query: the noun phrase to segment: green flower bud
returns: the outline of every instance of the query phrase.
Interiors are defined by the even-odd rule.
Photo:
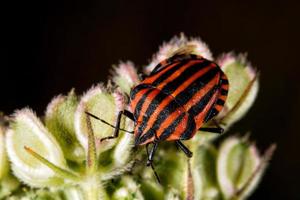
[[[63,151],[66,158],[75,161],[82,161],[85,156],[83,149],[76,138],[74,126],[74,114],[78,104],[77,98],[73,90],[66,96],[62,96],[60,95],[54,98],[48,106],[46,111],[45,118],[45,122],[46,126],[51,132],[59,143]]]
[[[236,198],[243,199],[251,194],[253,190],[258,183],[265,169],[268,160],[270,159],[275,148],[275,146],[271,146],[271,147],[263,157],[259,155],[256,148],[253,144],[249,144],[245,139],[240,139],[235,137],[231,137],[224,141],[220,147],[218,156],[217,161],[217,175],[220,188],[225,199],[229,199]]]
[[[86,124],[88,115],[85,113],[88,112],[100,118],[113,125],[115,124],[119,111],[123,110],[124,106],[124,100],[119,92],[115,92],[112,94],[102,86],[98,85],[92,88],[82,97],[78,106],[75,113],[75,132],[77,137],[81,144],[87,151],[88,145],[88,131],[90,131]],[[110,126],[94,118],[90,117],[91,124],[91,128],[95,136],[96,148],[98,153],[105,151],[112,148],[116,143],[119,139],[107,140],[100,142],[100,139],[109,136],[113,135],[114,129]],[[124,123],[120,126],[123,127]]]
[[[3,127],[1,122],[0,127],[0,199],[1,199],[8,196],[19,187],[20,183],[19,182],[15,177],[10,174],[9,168],[10,168],[7,156],[5,145],[5,136],[4,134],[5,130],[4,125]]]
[[[178,160],[188,163],[179,169],[173,170],[165,170],[176,165],[164,163],[164,171],[167,171],[173,175],[168,177],[169,185],[175,191],[184,199],[205,199],[209,200],[216,199],[244,199],[249,196],[257,185],[267,165],[268,160],[270,159],[274,150],[275,146],[273,145],[269,148],[263,156],[259,155],[254,144],[249,144],[246,140],[246,138],[231,137],[223,142],[218,151],[213,145],[209,143],[198,145],[200,144],[193,140],[185,143],[194,154],[192,158],[188,159],[173,155],[168,152],[169,157],[164,156],[164,160],[173,160],[173,162],[179,162]],[[174,177],[179,177],[179,180],[175,180]],[[178,185],[178,183],[183,183],[183,185]],[[179,172],[183,169],[183,173]]]
[[[114,139],[101,141],[101,138],[113,135],[115,129],[108,125],[86,114],[87,111],[114,126],[116,122],[118,113],[124,109],[124,100],[123,96],[119,91],[115,91],[112,93],[100,86],[96,86],[88,91],[81,99],[75,114],[75,124],[76,134],[79,140],[86,150],[87,154],[86,165],[87,163],[87,170],[85,174],[86,178],[82,181],[81,186],[87,199],[93,199],[100,196],[107,196],[102,186],[102,183],[131,169],[133,163],[130,159],[131,149],[133,146],[133,136],[120,130],[119,137]],[[133,129],[133,123],[126,120],[121,120],[121,128],[125,128],[131,130]],[[96,154],[97,151],[98,157]]]
[[[113,79],[114,83],[120,87],[121,91],[122,91],[127,94],[131,94],[130,93],[131,88],[140,82],[137,72],[136,68],[135,68],[133,63],[128,61],[129,62],[124,63],[120,63],[118,66],[114,67],[114,74]]]
[[[194,194],[195,199],[218,199],[220,198],[220,194],[218,186],[216,171],[216,161],[217,151],[212,145],[208,144],[199,146],[198,147],[194,152],[194,155],[191,160],[191,170],[193,179],[194,189],[195,187]]]
[[[63,179],[56,174],[53,170],[43,164],[27,152],[26,153],[25,148],[29,148],[38,153],[52,163],[63,168],[66,168],[66,163],[61,148],[53,135],[51,135],[32,111],[28,109],[23,109],[14,113],[14,120],[10,128],[6,133],[6,143],[8,155],[12,165],[13,172],[20,180],[29,185],[39,187],[51,186],[56,186],[63,183]]]
[[[229,91],[228,96],[223,109],[216,119],[222,123],[227,128],[231,125],[237,121],[242,118],[252,105],[255,99],[259,88],[258,75],[251,65],[247,62],[244,55],[240,55],[236,56],[232,53],[228,53],[221,56],[217,61],[226,75],[228,79],[229,83]]]
[[[114,164],[119,167],[124,165],[127,164],[130,158],[131,152],[132,147],[133,149],[133,142],[134,138],[132,134],[126,133],[122,131],[120,131],[120,134],[123,134],[120,139],[119,143],[116,146],[113,155]],[[133,130],[134,126],[132,121],[131,120],[127,118],[125,122],[126,123],[125,125],[126,129],[131,130]]]
[[[158,176],[161,181],[161,184],[158,183],[153,171],[150,166],[146,168],[146,154],[142,155],[145,162],[137,164],[136,168],[140,167],[140,171],[134,173],[141,176],[138,182],[141,184],[141,190],[146,200],[147,199],[166,199],[166,196],[178,196],[183,197],[183,188],[185,187],[187,162],[188,159],[186,157],[183,153],[174,149],[174,144],[166,143],[164,145],[162,142],[159,146],[154,158],[153,165]]]

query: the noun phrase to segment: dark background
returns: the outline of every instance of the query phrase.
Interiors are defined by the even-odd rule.
[[[254,106],[245,118],[233,127],[232,132],[238,131],[244,133],[251,130],[252,134],[251,138],[256,140],[262,150],[275,141],[278,145],[278,149],[259,187],[250,199],[300,199],[300,161],[299,157],[300,135],[298,126],[300,117],[299,45],[299,3],[289,1],[250,1],[246,4],[241,1],[168,1],[163,2],[145,1],[133,1],[121,2],[96,0],[83,3],[72,1],[61,0],[41,3],[28,1],[22,2],[11,1],[10,5],[6,5],[1,8],[5,13],[2,19],[1,32],[5,34],[1,39],[1,46],[4,50],[1,54],[0,61],[1,71],[0,86],[1,90],[0,109],[7,114],[26,106],[33,108],[39,114],[43,114],[48,102],[57,94],[66,93],[74,86],[79,94],[86,90],[99,81],[106,81],[112,64],[117,64],[121,60],[131,60],[139,66],[146,64],[161,44],[180,32],[184,32],[187,36],[200,37],[207,42],[215,56],[221,53],[233,50],[237,52],[248,52],[248,58],[261,72],[261,85],[259,95]]]

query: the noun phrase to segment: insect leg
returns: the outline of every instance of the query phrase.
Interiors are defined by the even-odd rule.
[[[151,167],[158,182],[159,183],[161,183],[160,179],[156,171],[155,170],[155,169],[152,162],[153,161],[153,157],[158,145],[158,143],[154,143],[153,147],[152,148],[150,154],[148,150],[149,143],[147,144],[146,145],[146,150],[148,159],[147,162],[147,166],[151,166]]]
[[[119,133],[121,118],[121,117],[123,113],[123,111],[120,111],[117,117],[117,120],[114,132],[115,133],[111,136],[105,137],[100,139],[100,142],[104,141],[104,140],[116,138],[118,137]]]
[[[123,112],[124,115],[133,121],[135,121],[133,113],[129,112],[131,111],[125,110]]]
[[[133,114],[131,112],[127,110],[122,110],[124,111],[120,111],[118,115],[120,115],[121,112],[121,116],[123,114],[130,119],[134,121],[135,121]],[[115,128],[114,126],[102,119],[101,119],[98,117],[94,115],[93,114],[86,111],[84,112],[91,117],[93,117],[93,118],[98,120],[102,122],[103,123],[104,123],[114,128]]]
[[[151,164],[153,160],[153,158],[158,146],[158,143],[154,143],[152,148],[149,154],[148,152],[148,148],[147,150],[148,158],[147,162],[147,166],[151,165]]]
[[[205,127],[198,129],[201,131],[216,133],[220,134],[224,132],[224,129],[220,127],[218,123],[214,120],[212,120],[214,124],[216,127]]]
[[[175,141],[177,146],[186,154],[186,156],[190,158],[190,156],[191,158],[193,154],[181,141],[177,140],[178,141]]]
[[[112,136],[105,137],[100,139],[100,142],[104,141],[104,140],[117,138],[119,134],[119,130],[121,130],[132,134],[133,133],[132,131],[128,131],[120,128],[120,124],[122,115],[123,114],[129,118],[134,120],[133,115],[132,113],[126,110],[122,111],[121,110],[118,114],[117,118],[116,125],[114,126],[102,119],[101,119],[98,117],[88,112],[86,112],[87,115],[96,119],[114,128],[115,128],[114,132]]]

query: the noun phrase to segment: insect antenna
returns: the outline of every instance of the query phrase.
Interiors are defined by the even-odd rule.
[[[116,128],[122,131],[132,134],[135,132],[133,131],[129,131],[121,128],[117,128],[117,127],[113,125],[98,117],[86,111],[84,112],[91,117],[93,117],[93,118],[98,120],[107,125],[111,126],[111,127],[116,129]]]

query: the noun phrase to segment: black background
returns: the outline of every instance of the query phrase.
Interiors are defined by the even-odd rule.
[[[1,98],[0,109],[7,114],[26,106],[33,108],[39,114],[43,114],[48,102],[57,94],[66,93],[74,86],[79,94],[83,92],[99,81],[106,81],[112,64],[117,64],[121,60],[131,60],[139,66],[145,65],[163,42],[168,40],[175,35],[184,32],[187,36],[200,37],[209,45],[215,57],[222,52],[227,52],[232,50],[236,52],[248,52],[248,58],[261,72],[261,85],[259,95],[253,107],[246,117],[233,127],[232,132],[244,133],[251,130],[251,136],[262,150],[275,141],[279,146],[272,161],[259,187],[250,199],[300,199],[299,185],[300,177],[300,161],[299,157],[300,135],[298,126],[300,113],[299,40],[300,11],[298,3],[289,1],[264,1],[254,0],[247,3],[243,1],[164,1],[159,2],[151,1],[131,1],[123,2],[95,0],[78,3],[74,1],[62,0],[37,2],[27,1],[20,2],[12,1],[7,5],[2,5],[1,9],[3,13],[1,31],[4,35],[1,39],[1,47],[5,51],[1,52],[0,63],[1,69],[0,77]]]

